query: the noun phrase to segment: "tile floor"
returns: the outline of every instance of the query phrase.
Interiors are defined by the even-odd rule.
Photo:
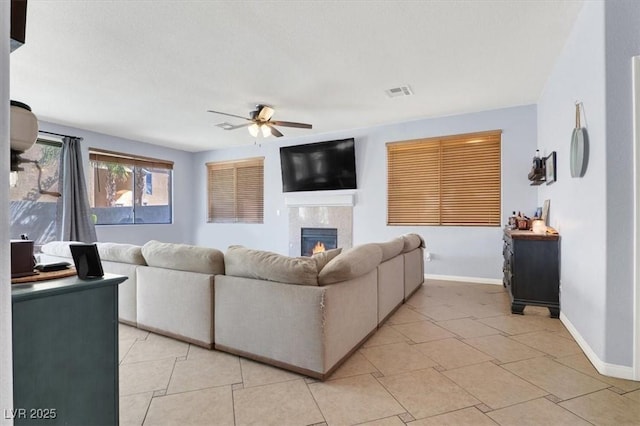
[[[120,425],[127,425],[405,425],[640,425],[640,383],[602,376],[597,373],[559,320],[549,318],[547,309],[526,307],[524,316],[510,315],[508,297],[501,286],[430,280],[404,305],[339,369],[327,381],[322,382],[225,353],[208,350],[126,326],[120,325]]]

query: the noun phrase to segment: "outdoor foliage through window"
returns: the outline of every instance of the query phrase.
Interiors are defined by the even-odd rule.
[[[91,172],[89,182],[89,196],[92,213],[92,219],[97,225],[110,224],[172,223],[172,162],[93,149],[90,149],[90,158]]]
[[[38,170],[35,164],[28,162],[23,162],[20,167],[25,170],[17,172],[17,182],[15,186],[10,187],[10,238],[19,239],[22,234],[26,234],[38,246],[56,239],[57,221],[59,198],[54,196],[40,194],[38,188]],[[59,179],[60,173],[60,159],[62,144],[58,142],[39,139],[34,146],[21,155],[22,159],[37,161],[42,169],[41,182],[42,191],[61,192],[61,187]]]

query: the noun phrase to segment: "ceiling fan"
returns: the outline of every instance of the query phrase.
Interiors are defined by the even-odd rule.
[[[248,127],[249,132],[252,136],[257,137],[260,131],[265,138],[271,135],[282,138],[283,134],[273,126],[301,128],[306,129],[313,129],[311,124],[283,121],[272,121],[271,119],[275,111],[273,108],[267,105],[257,104],[255,110],[250,112],[248,118],[228,113],[218,111],[208,110],[209,112],[247,120],[249,122],[240,125],[223,127],[227,130],[233,130],[244,127]]]

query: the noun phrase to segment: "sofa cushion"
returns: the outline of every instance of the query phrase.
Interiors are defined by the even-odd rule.
[[[230,246],[224,256],[226,271],[226,275],[272,281],[284,283],[316,286],[318,285],[316,260],[310,257],[290,257],[271,252],[246,248],[241,246]]]
[[[342,252],[342,248],[338,248],[334,249],[328,250],[321,252],[316,253],[311,257],[316,261],[317,267],[317,271],[320,272],[324,267],[329,262],[338,255]]]
[[[378,244],[382,251],[382,263],[402,253],[404,246],[405,242],[403,237],[398,237],[394,239],[384,243],[378,243]]]
[[[409,234],[406,234],[401,237],[404,239],[404,244],[403,253],[411,251],[419,247],[424,247],[424,241],[420,235],[413,233]]]
[[[224,256],[222,252],[213,248],[204,247],[173,243],[163,243],[155,240],[151,240],[142,247],[142,254],[148,265],[163,268],[218,275],[225,273]]]
[[[145,260],[142,254],[141,247],[136,245],[116,243],[96,243],[101,260],[105,261],[109,261],[139,265],[146,265]]]
[[[66,257],[71,258],[72,256],[69,247],[70,244],[82,244],[81,242],[73,241],[53,241],[45,244],[41,247],[41,252],[45,254],[61,257]]]
[[[325,285],[348,280],[358,277],[367,273],[374,269],[381,263],[382,257],[382,250],[377,243],[370,243],[354,247],[342,253],[329,262],[320,272],[318,278],[319,285]]]

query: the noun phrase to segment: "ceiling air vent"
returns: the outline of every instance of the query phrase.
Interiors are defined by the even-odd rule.
[[[219,127],[225,130],[231,130],[233,127],[233,125],[227,122],[223,122],[218,124],[217,123],[216,127]]]
[[[413,91],[411,90],[410,86],[406,85],[402,85],[404,86],[401,86],[385,90],[386,95],[391,98],[405,96],[409,96],[413,95]]]

